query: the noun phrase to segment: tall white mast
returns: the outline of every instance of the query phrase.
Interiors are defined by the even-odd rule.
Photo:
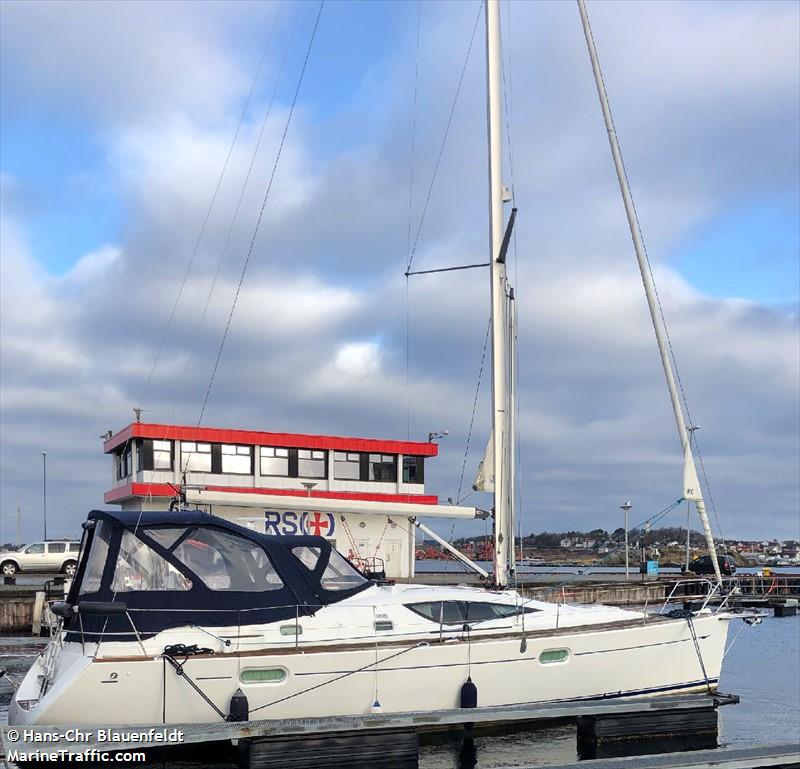
[[[577,0],[580,14],[611,149],[635,250],[668,387],[684,458],[683,498],[694,501],[704,529],[705,537],[717,580],[721,583],[722,579],[710,526],[698,480],[697,473],[682,409],[668,352],[662,320],[658,312],[653,281],[645,256],[638,219],[622,161],[621,154],[590,26],[584,0]]]
[[[501,80],[501,52],[499,0],[485,0],[486,27],[488,168],[489,176],[492,349],[492,408],[495,516],[494,547],[494,576],[497,587],[506,587],[509,580],[509,549],[513,554],[513,524],[510,518],[508,464],[509,451],[508,412],[507,326],[506,319],[506,265],[498,260],[502,244],[504,227],[503,218]]]

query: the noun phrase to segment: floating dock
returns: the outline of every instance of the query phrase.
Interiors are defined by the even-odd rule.
[[[617,715],[631,713],[654,715],[701,709],[713,709],[740,701],[734,694],[701,694],[669,695],[652,697],[535,703],[511,706],[491,706],[468,709],[424,710],[395,714],[373,713],[359,715],[205,723],[130,725],[100,725],[79,727],[79,738],[65,746],[72,752],[84,752],[91,749],[102,750],[142,747],[141,743],[126,743],[112,737],[127,732],[139,732],[152,728],[182,731],[181,745],[248,739],[362,731],[396,730],[435,731],[471,724],[479,726],[577,718],[581,716]],[[47,735],[59,730],[57,726],[24,727],[30,745],[47,744],[47,738],[37,739],[37,735]],[[7,752],[12,745],[8,740],[8,727],[0,727],[3,746]]]

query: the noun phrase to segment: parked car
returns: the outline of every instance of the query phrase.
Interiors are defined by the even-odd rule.
[[[61,572],[68,576],[73,576],[76,570],[80,546],[80,542],[74,541],[61,540],[34,543],[29,545],[24,545],[16,551],[0,552],[0,573],[4,576],[13,576],[18,572]]]
[[[709,555],[705,555],[692,560],[689,565],[688,571],[698,574],[714,574],[714,569],[712,560]],[[720,571],[723,575],[730,576],[736,572],[736,566],[733,560],[730,556],[723,556],[719,555],[718,560]]]

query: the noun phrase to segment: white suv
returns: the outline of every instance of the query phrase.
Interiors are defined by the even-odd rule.
[[[33,572],[61,572],[70,577],[75,574],[80,546],[80,541],[56,541],[40,542],[22,546],[19,550],[0,552],[0,575],[5,576],[14,576],[18,571]]]

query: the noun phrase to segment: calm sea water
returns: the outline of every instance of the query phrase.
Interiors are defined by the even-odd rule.
[[[720,708],[720,744],[726,746],[747,746],[800,740],[800,617],[780,618],[766,617],[762,625],[750,627],[737,620],[731,626],[729,641],[738,635],[725,660],[720,687],[721,691],[738,694],[742,703]],[[574,724],[566,724],[476,737],[473,745],[463,745],[460,735],[444,736],[423,742],[420,751],[420,769],[486,769],[530,765],[545,766],[577,759]],[[38,649],[27,639],[0,639],[0,667],[7,667],[11,675],[19,678],[24,672]],[[223,756],[210,758],[206,754],[202,759],[170,758],[146,765],[166,769],[232,769],[236,763]],[[11,691],[5,682],[0,681],[0,723],[4,723]],[[420,692],[420,706],[424,708],[424,692]]]

